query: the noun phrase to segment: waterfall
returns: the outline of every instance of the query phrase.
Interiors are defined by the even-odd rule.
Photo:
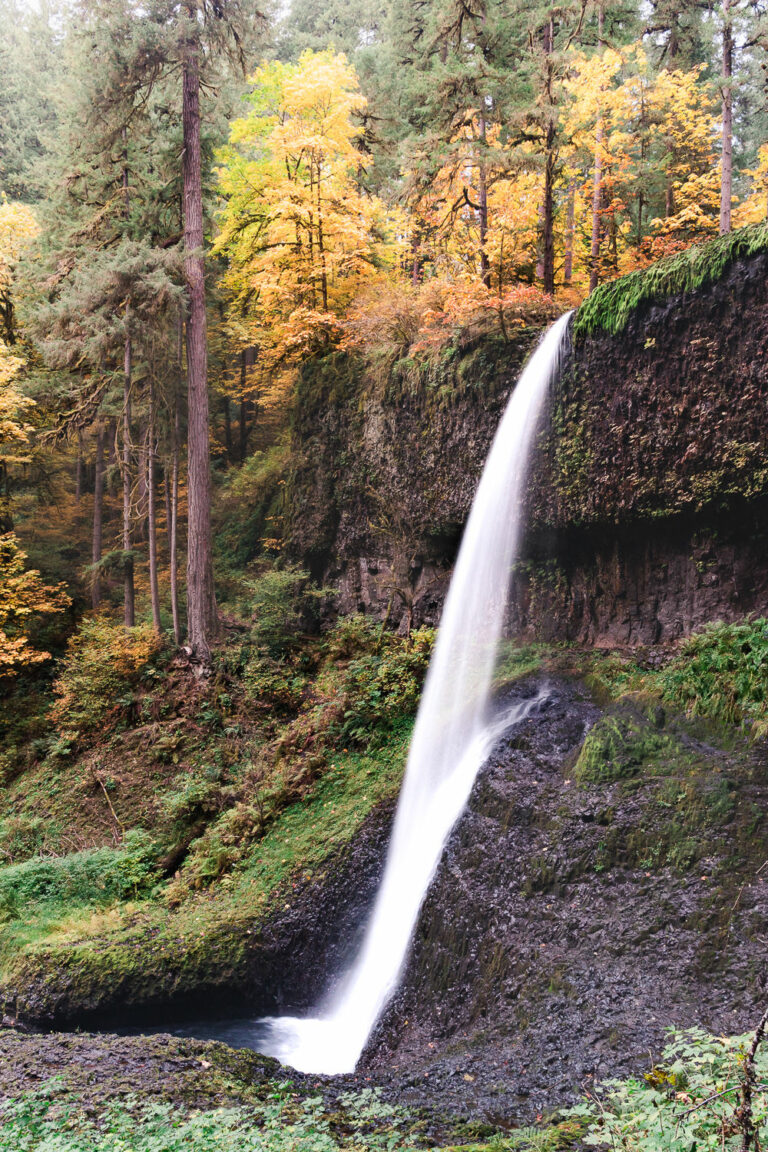
[[[557,372],[571,314],[563,315],[546,333],[521,374],[494,439],[471,510],[448,593],[414,731],[382,880],[358,956],[315,1018],[271,1017],[260,1049],[303,1072],[332,1074],[352,1072],[373,1028],[397,986],[420,909],[449,836],[467,802],[476,776],[501,733],[534,709],[540,697],[499,716],[491,716],[492,681],[509,596],[510,572],[519,547],[527,470],[548,388]]]

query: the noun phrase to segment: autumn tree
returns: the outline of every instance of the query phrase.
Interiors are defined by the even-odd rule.
[[[44,583],[39,572],[25,567],[26,555],[21,549],[15,536],[11,532],[0,536],[0,680],[16,675],[21,669],[44,662],[50,658],[50,654],[35,648],[30,635],[30,626],[38,616],[60,612],[69,605],[70,600],[62,585],[50,586]]]
[[[355,117],[365,105],[353,71],[344,57],[329,51],[304,53],[297,65],[267,64],[255,74],[249,115],[233,123],[230,146],[221,153],[220,183],[226,200],[216,247],[229,261],[224,283],[231,299],[230,322],[244,346],[258,345],[263,365],[279,365],[301,353],[327,347],[337,327],[338,319],[364,283],[392,264],[397,252],[385,206],[361,187],[360,175],[367,159],[356,144]]]

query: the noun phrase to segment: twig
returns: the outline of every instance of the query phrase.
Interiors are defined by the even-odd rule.
[[[118,817],[102,778],[96,770],[92,769],[93,776],[101,788],[111,813],[123,837],[125,833],[124,826]]]
[[[752,1043],[744,1061],[744,1073],[742,1085],[742,1101],[737,1113],[738,1124],[743,1135],[741,1148],[741,1152],[749,1152],[754,1143],[756,1148],[759,1148],[752,1109],[752,1091],[757,1087],[755,1073],[755,1063],[757,1051],[764,1038],[768,1024],[768,1009],[766,1009],[755,1031]]]

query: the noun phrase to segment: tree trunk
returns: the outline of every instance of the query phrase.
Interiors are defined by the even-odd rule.
[[[245,394],[247,383],[248,368],[253,365],[255,357],[255,349],[250,347],[243,350],[241,354],[241,374],[240,378],[241,396],[239,423],[239,457],[240,463],[244,462],[247,454],[249,430],[248,420],[251,404]],[[255,414],[255,403],[252,410]]]
[[[100,419],[97,426],[97,437],[94,478],[94,495],[92,541],[92,563],[94,567],[92,579],[92,607],[95,611],[99,606],[101,599],[101,581],[98,568],[102,555],[103,497],[104,475],[104,448],[105,432],[103,423]]]
[[[568,186],[564,255],[564,269],[563,276],[565,285],[570,285],[572,281],[573,269],[574,242],[575,228],[575,186],[571,181]]]
[[[78,506],[81,500],[83,491],[83,475],[84,471],[83,450],[83,442],[82,431],[78,429],[78,438],[76,467],[75,490],[75,499]]]
[[[544,196],[542,212],[542,279],[544,292],[550,295],[554,293],[555,285],[554,213],[554,193],[555,171],[554,139],[555,131],[554,124],[550,122],[547,128]]]
[[[134,539],[140,542],[147,540],[148,501],[148,478],[147,467],[149,451],[148,446],[149,431],[148,426],[141,418],[138,424],[138,451],[137,474],[134,526]]]
[[[601,234],[602,173],[603,121],[601,116],[597,122],[595,142],[595,155],[592,206],[592,225],[590,259],[590,292],[598,285],[599,276],[600,242]],[[598,44],[602,50],[603,44],[604,11],[601,4],[598,13]]]
[[[231,462],[233,457],[233,446],[231,420],[230,401],[229,396],[225,395],[222,398],[223,406],[225,441],[225,447],[228,462]]]
[[[665,218],[669,218],[674,215],[675,210],[674,191],[672,179],[670,175],[667,175],[665,194]]]
[[[590,255],[590,278],[589,287],[591,292],[597,286],[599,279],[599,270],[601,227],[602,171],[602,156],[601,152],[603,133],[602,120],[598,125],[596,134],[594,176],[592,204],[592,225]]]
[[[542,231],[540,271],[544,292],[553,295],[555,284],[554,209],[554,191],[556,160],[555,149],[556,127],[551,114],[546,126],[545,143],[545,176],[543,201],[541,209],[541,227]],[[548,103],[550,107],[554,104],[552,52],[554,47],[554,18],[550,16],[544,35],[544,50],[546,62],[546,74],[545,89]]]
[[[187,556],[187,614],[189,643],[195,656],[205,665],[210,659],[210,645],[216,631],[216,610],[212,563],[212,545],[210,515],[210,472],[209,405],[207,382],[207,331],[203,247],[203,223],[200,115],[199,47],[196,29],[196,7],[187,7],[184,36],[182,68],[183,102],[183,166],[185,273],[188,301],[186,333],[188,393],[188,533]]]
[[[479,182],[478,196],[479,210],[480,269],[482,282],[489,290],[491,286],[491,273],[489,260],[486,248],[489,216],[488,207],[487,172],[485,150],[487,132],[485,118],[480,116],[480,128],[481,150],[478,158]]]
[[[723,0],[722,92],[722,152],[720,212],[719,231],[721,235],[731,232],[733,125],[733,91],[732,87],[733,65],[733,34],[730,15],[730,0]]]
[[[129,336],[125,341],[124,360],[123,434],[122,472],[123,490],[123,542],[124,592],[124,621],[127,628],[135,626],[135,598],[132,547],[131,490],[131,388],[132,364],[132,343]]]
[[[177,645],[181,644],[181,631],[179,613],[177,544],[178,532],[179,457],[180,453],[180,424],[178,396],[174,395],[173,423],[171,433],[171,452],[170,485],[167,470],[165,474],[166,518],[169,541],[169,557],[171,606],[174,636]]]
[[[321,286],[323,309],[327,313],[328,307],[328,278],[324,232],[324,222],[322,202],[322,172],[318,168],[317,190],[318,232],[318,247],[320,255],[321,269]]]
[[[155,395],[154,382],[150,380],[149,399],[149,421],[147,443],[147,472],[148,514],[147,519],[150,590],[153,624],[154,630],[159,637],[162,633],[158,578],[156,522],[156,480],[155,457]]]

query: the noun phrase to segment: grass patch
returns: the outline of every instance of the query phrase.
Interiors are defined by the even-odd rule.
[[[574,339],[580,340],[602,331],[614,336],[625,328],[631,314],[642,304],[660,302],[670,297],[695,290],[717,281],[733,261],[768,251],[768,224],[754,224],[745,227],[657,262],[646,269],[635,271],[614,281],[598,286],[576,312],[573,328]]]
[[[122,849],[101,848],[73,854],[60,858],[32,858],[23,863],[0,870],[0,921],[28,919],[39,905],[100,906],[136,897],[138,893],[149,889],[157,880],[156,862],[151,841],[147,835],[136,831],[129,834]]]

